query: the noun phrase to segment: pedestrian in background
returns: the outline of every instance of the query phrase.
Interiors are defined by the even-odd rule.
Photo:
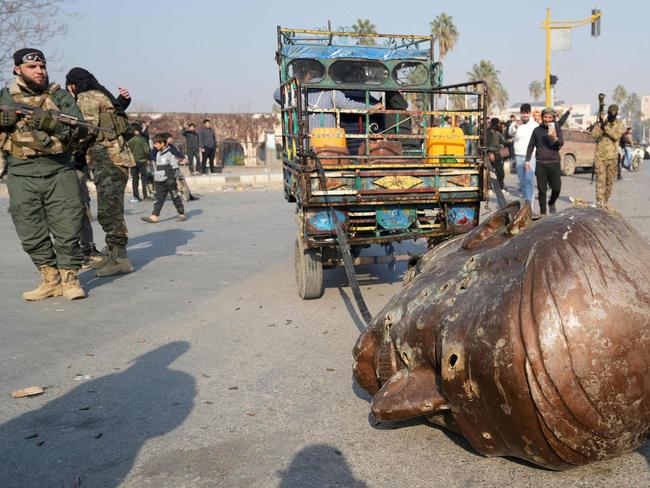
[[[516,173],[516,164],[514,148],[514,137],[509,136],[509,132],[511,125],[516,123],[516,116],[512,113],[507,121],[504,126],[503,134],[506,140],[506,146],[508,150],[508,158],[507,163],[509,167],[511,173]]]
[[[634,148],[633,141],[632,131],[631,127],[628,127],[623,135],[620,140],[620,144],[623,150],[623,155],[622,166],[629,171],[631,169],[631,165],[632,153]]]
[[[531,119],[531,106],[527,103],[523,103],[520,108],[520,120],[511,123],[508,132],[508,137],[512,139],[513,148],[520,191],[522,192],[524,199],[530,202],[532,207],[534,192],[535,159],[534,155],[527,159],[526,154],[533,131],[539,125]],[[526,161],[528,161],[528,166],[525,165]]]
[[[129,128],[128,135],[128,144],[135,161],[135,166],[130,168],[133,197],[131,200],[132,203],[142,201],[140,197],[139,190],[140,181],[142,184],[142,196],[145,200],[149,198],[147,186],[148,184],[148,176],[147,163],[149,159],[150,150],[148,141],[142,136],[139,124],[132,124]]]
[[[563,144],[563,136],[561,128],[555,124],[555,114],[551,108],[545,108],[542,112],[542,124],[534,129],[527,149],[525,165],[528,172],[531,168],[530,161],[534,151],[536,155],[536,166],[535,173],[537,178],[540,213],[543,217],[547,212],[547,203],[546,199],[547,189],[550,185],[551,193],[548,203],[548,208],[551,214],[556,213],[555,203],[561,192],[561,167],[559,150]]]
[[[500,188],[505,192],[504,183],[504,159],[502,153],[502,149],[504,149],[506,142],[501,130],[501,124],[499,119],[495,117],[491,119],[489,127],[486,136],[486,143],[488,154],[488,159],[493,165]]]
[[[185,144],[186,156],[189,168],[188,168],[191,175],[196,175],[201,174],[203,170],[202,167],[200,148],[199,137],[195,129],[195,124],[190,122],[190,123],[181,128],[182,134],[185,138]]]
[[[214,130],[211,126],[211,122],[208,118],[203,121],[203,127],[200,129],[198,134],[199,138],[199,145],[202,156],[201,162],[203,174],[207,174],[208,170],[208,161],[209,165],[210,173],[216,173],[214,161],[216,153],[217,141]]]
[[[177,221],[183,221],[187,219],[181,197],[177,189],[176,173],[179,168],[179,162],[168,142],[169,134],[157,134],[153,140],[156,151],[157,149],[154,175],[155,197],[154,207],[152,213],[149,217],[141,217],[142,220],[151,223],[157,223],[163,206],[167,196],[169,194],[178,213]]]

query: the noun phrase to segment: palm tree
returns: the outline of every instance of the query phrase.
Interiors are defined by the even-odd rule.
[[[367,19],[357,19],[356,23],[352,27],[352,32],[359,34],[377,34],[376,26]],[[375,38],[369,37],[357,37],[357,44],[360,45],[372,46],[376,45]]]
[[[447,14],[443,12],[436,17],[430,24],[433,37],[438,41],[440,57],[441,61],[445,57],[447,53],[453,49],[459,37],[459,33],[456,26],[453,22],[453,18]]]
[[[622,110],[626,113],[628,113],[634,116],[641,113],[641,99],[638,94],[633,92],[628,95],[623,102]]]
[[[621,85],[619,83],[614,89],[612,97],[613,101],[620,106],[624,104],[624,103],[628,97],[628,93],[626,89]]]
[[[634,93],[630,93],[623,103],[622,109],[626,116],[626,123],[633,128],[635,133],[638,133],[641,125],[641,119],[642,115],[641,108],[641,98],[638,94],[633,92]]]
[[[540,81],[536,80],[532,82],[531,82],[529,86],[529,93],[535,102],[536,102],[540,99],[544,89],[543,85]]]
[[[494,96],[494,100],[493,102],[500,110],[504,110],[506,107],[508,99],[508,94],[507,90],[506,90],[499,81],[498,87]]]
[[[488,90],[488,105],[500,108],[501,110],[505,108],[508,98],[508,94],[502,85],[499,76],[499,71],[494,66],[492,62],[485,60],[480,60],[478,64],[474,64],[472,70],[466,73],[470,81],[479,81],[483,80],[486,82]]]

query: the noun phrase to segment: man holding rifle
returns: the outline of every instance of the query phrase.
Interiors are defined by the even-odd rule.
[[[617,167],[618,149],[619,141],[625,130],[625,128],[622,121],[617,119],[619,109],[617,105],[613,104],[608,107],[607,117],[605,117],[604,111],[600,111],[598,120],[591,131],[592,136],[597,140],[594,168],[596,177],[596,200],[598,205],[602,207],[607,206],[612,190],[613,184],[617,174]]]
[[[10,211],[21,244],[41,273],[41,281],[38,287],[23,294],[25,300],[39,300],[62,295],[69,299],[85,298],[86,294],[78,280],[78,271],[81,267],[83,256],[79,241],[84,208],[77,177],[71,155],[73,144],[88,132],[88,124],[84,124],[82,115],[73,97],[58,85],[49,83],[45,56],[39,49],[20,49],[14,55],[14,82],[0,91],[0,142],[3,152],[7,155],[8,169],[7,186],[10,197]]]

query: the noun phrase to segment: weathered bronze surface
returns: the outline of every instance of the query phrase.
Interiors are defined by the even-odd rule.
[[[403,290],[393,297],[360,337],[354,349],[356,382],[374,396],[371,409],[377,419],[386,421],[421,416],[460,433],[481,453],[488,456],[514,456],[551,469],[564,469],[632,451],[645,441],[650,428],[650,248],[619,215],[591,207],[573,208],[531,224],[529,207],[515,202],[466,235],[452,239],[426,253]]]

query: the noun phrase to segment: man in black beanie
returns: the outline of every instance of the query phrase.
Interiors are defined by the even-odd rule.
[[[54,117],[52,111],[58,111],[84,120],[73,97],[58,85],[49,83],[45,56],[41,50],[26,47],[13,53],[15,81],[0,91],[0,103],[7,106],[18,103],[40,108],[31,116],[25,116],[10,108],[0,111],[0,146],[7,156],[8,168],[7,186],[10,196],[10,211],[21,244],[41,273],[41,282],[37,288],[23,294],[24,300],[39,300],[62,295],[69,299],[85,298],[86,294],[79,284],[78,272],[82,264],[82,252],[79,242],[84,209],[77,177],[71,155],[71,148],[85,130],[61,124]]]

